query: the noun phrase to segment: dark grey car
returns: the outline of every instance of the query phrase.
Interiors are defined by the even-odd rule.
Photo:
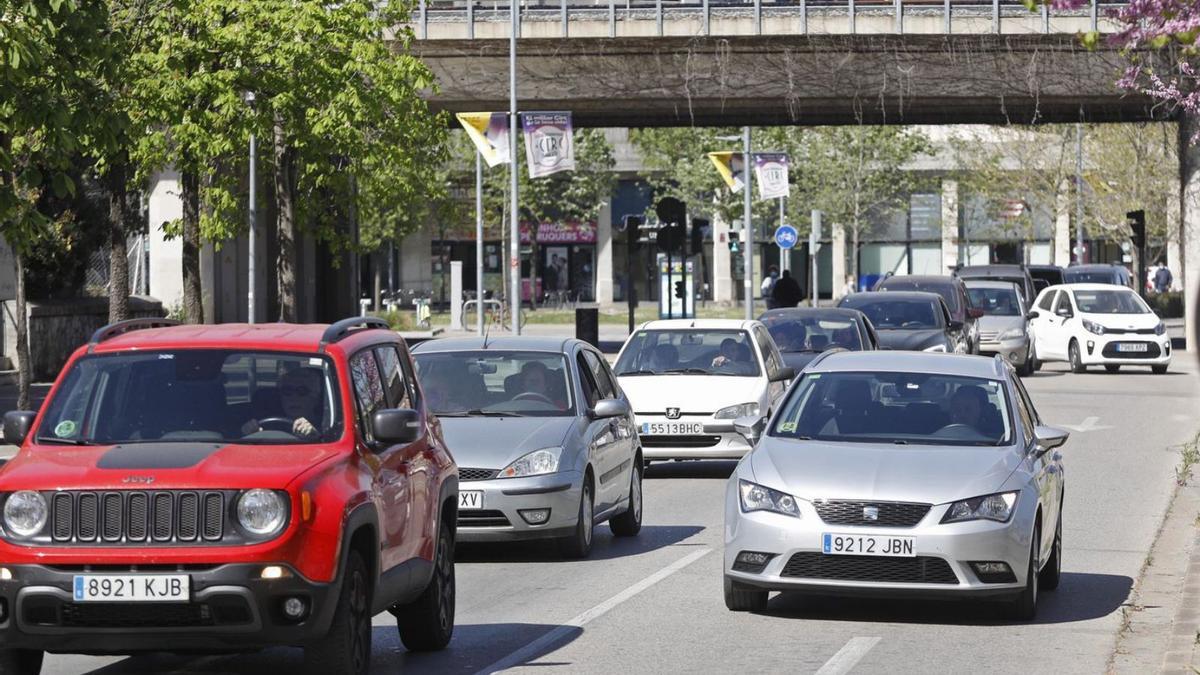
[[[932,292],[883,292],[856,293],[842,298],[838,306],[842,308],[858,309],[866,315],[878,334],[880,349],[937,352],[965,353],[968,347],[963,324],[953,319],[942,297]]]
[[[866,316],[858,310],[841,308],[780,308],[767,311],[759,317],[759,321],[765,326],[778,347],[785,364],[798,374],[819,354],[829,350],[840,349],[851,351],[869,351],[878,349],[878,337]]]
[[[950,276],[916,275],[897,275],[885,278],[876,285],[875,291],[918,291],[935,293],[942,297],[945,302],[953,320],[963,323],[968,345],[966,353],[979,354],[979,330],[978,321],[983,315],[983,311],[973,305],[964,282],[961,278]]]
[[[458,539],[469,542],[508,541],[518,539],[555,539],[568,557],[585,557],[591,550],[594,524],[608,521],[615,536],[634,536],[640,531],[642,515],[642,451],[630,405],[602,355],[593,346],[576,339],[532,337],[460,338],[427,341],[412,349],[428,408],[438,416],[446,442],[460,468]]]

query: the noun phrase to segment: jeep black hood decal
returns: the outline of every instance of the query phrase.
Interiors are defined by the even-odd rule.
[[[140,469],[177,469],[195,466],[226,445],[222,444],[162,443],[138,443],[125,445],[116,445],[102,455],[97,463],[96,468],[133,470]]]

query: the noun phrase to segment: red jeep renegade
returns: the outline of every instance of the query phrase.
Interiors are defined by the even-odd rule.
[[[0,672],[39,672],[44,652],[239,651],[274,645],[300,645],[316,673],[366,673],[371,653],[371,617],[387,609],[397,618],[400,639],[411,650],[439,650],[448,644],[453,630],[455,581],[453,560],[458,478],[436,418],[426,412],[405,343],[379,319],[351,318],[329,326],[275,324],[182,326],[166,320],[137,319],[106,326],[71,356],[40,412],[10,412],[4,416],[4,438],[22,449],[0,471]]]

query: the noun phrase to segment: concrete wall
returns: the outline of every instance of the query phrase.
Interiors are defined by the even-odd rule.
[[[27,317],[32,373],[35,382],[53,380],[72,352],[87,341],[93,332],[108,323],[108,298],[81,298],[58,301],[27,302]],[[130,298],[131,317],[160,317],[164,315],[162,303],[153,298],[135,296]],[[4,355],[11,363],[16,363],[16,347],[15,322],[4,320]],[[15,301],[5,300],[2,310],[5,317],[15,317]]]

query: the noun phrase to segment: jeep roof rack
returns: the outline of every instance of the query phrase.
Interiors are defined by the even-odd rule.
[[[335,343],[348,336],[356,329],[391,329],[386,321],[377,317],[360,317],[352,317],[338,321],[330,325],[324,332],[318,347],[322,352],[328,344]]]
[[[91,353],[98,344],[114,337],[136,330],[176,326],[181,324],[178,320],[156,317],[130,319],[109,324],[102,327],[94,332],[88,342],[88,353]]]

